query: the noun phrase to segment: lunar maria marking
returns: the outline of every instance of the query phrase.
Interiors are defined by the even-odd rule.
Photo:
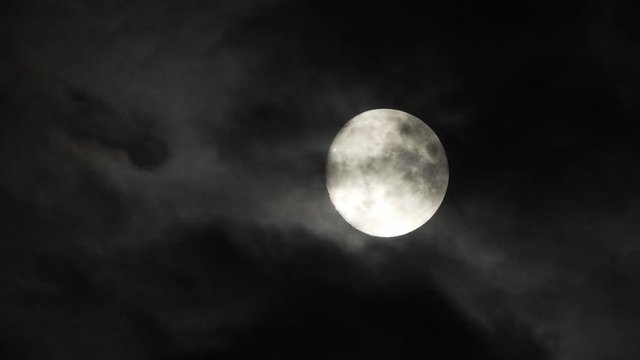
[[[348,121],[336,136],[330,148],[327,161],[327,187],[331,201],[342,217],[356,229],[373,236],[388,237],[403,235],[420,227],[432,217],[443,201],[448,184],[449,176],[448,160],[441,142],[433,130],[418,118],[402,111],[390,109],[375,109],[360,114]]]

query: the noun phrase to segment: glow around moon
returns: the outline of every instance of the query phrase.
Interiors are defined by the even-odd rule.
[[[420,227],[432,217],[443,201],[448,184],[449,176],[448,161],[442,144],[432,129],[419,119],[405,112],[389,109],[376,109],[359,114],[346,123],[334,139],[329,151],[327,163],[327,187],[331,201],[342,217],[356,229],[373,236],[388,237],[403,235]]]

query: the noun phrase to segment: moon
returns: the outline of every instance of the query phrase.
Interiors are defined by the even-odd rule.
[[[380,237],[393,237],[406,234],[422,226],[433,216],[443,201],[449,182],[449,166],[443,145],[433,130],[417,117],[402,111],[391,109],[374,109],[357,115],[346,123],[336,136],[330,147],[327,159],[326,184],[330,199],[337,211],[351,226],[369,235]]]

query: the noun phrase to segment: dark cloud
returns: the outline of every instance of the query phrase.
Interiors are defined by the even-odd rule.
[[[283,231],[225,222],[214,222],[207,226],[173,230],[159,243],[106,254],[90,254],[68,250],[60,253],[30,254],[28,263],[14,263],[4,267],[3,316],[13,328],[16,344],[29,344],[28,348],[9,348],[8,359],[16,356],[61,358],[96,354],[98,358],[271,358],[350,358],[359,354],[381,359],[399,355],[405,358],[467,356],[483,359],[499,359],[498,354],[509,346],[533,352],[526,355],[538,359],[544,351],[528,339],[521,343],[505,338],[493,339],[480,327],[467,319],[434,287],[426,274],[415,273],[401,258],[385,255],[386,261],[372,269],[330,241],[317,238],[302,230]],[[381,248],[378,252],[395,252]]]
[[[156,121],[141,114],[129,114],[120,112],[111,105],[93,95],[81,92],[76,89],[69,89],[71,104],[66,113],[61,114],[63,118],[68,119],[66,130],[71,136],[82,142],[93,142],[114,150],[124,150],[133,164],[144,169],[151,169],[163,164],[169,155],[167,144],[158,133]]]
[[[102,359],[393,358],[568,359],[637,359],[639,281],[637,137],[638,38],[632,2],[467,2],[423,4],[421,8],[399,3],[258,1],[216,2],[194,1],[28,1],[3,3],[0,13],[0,54],[1,111],[0,128],[0,355],[3,359],[82,358]],[[441,208],[426,227],[396,240],[371,239],[350,228],[331,207],[325,188],[326,154],[332,139],[347,119],[370,108],[397,108],[418,116],[434,129],[445,146],[451,171],[448,193]]]

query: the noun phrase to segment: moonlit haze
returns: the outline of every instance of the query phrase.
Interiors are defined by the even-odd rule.
[[[393,360],[640,360],[640,352],[640,88],[640,0],[490,1],[102,0],[0,0],[0,360]]]

